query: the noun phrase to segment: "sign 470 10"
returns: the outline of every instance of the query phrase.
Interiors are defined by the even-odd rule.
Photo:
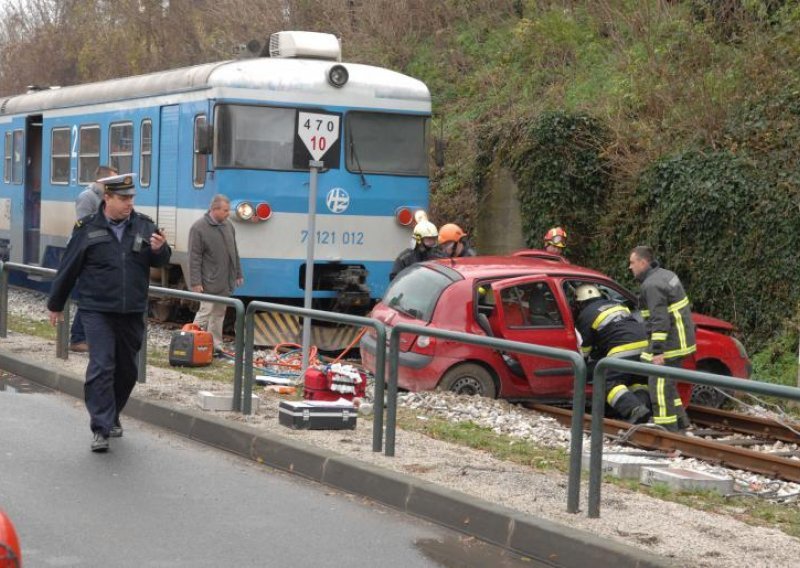
[[[314,160],[320,161],[327,151],[339,138],[340,115],[332,114],[298,112],[298,135],[305,145]]]

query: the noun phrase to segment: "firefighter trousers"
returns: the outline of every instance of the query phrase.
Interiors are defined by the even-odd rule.
[[[678,431],[686,429],[690,424],[687,415],[677,391],[675,380],[660,376],[649,376],[648,381],[648,386],[653,412],[653,422],[670,431]],[[665,366],[677,368],[682,367],[683,357],[665,361]]]

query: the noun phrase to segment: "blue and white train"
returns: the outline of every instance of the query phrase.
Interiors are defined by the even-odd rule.
[[[246,58],[76,86],[43,89],[0,99],[0,134],[5,142],[0,189],[0,248],[6,260],[55,267],[75,222],[75,198],[93,179],[97,165],[106,163],[137,174],[136,209],[154,218],[174,248],[173,263],[161,284],[184,286],[188,272],[187,244],[190,225],[205,212],[214,193],[229,195],[244,272],[244,285],[235,291],[236,296],[294,302],[304,297],[310,156],[298,133],[299,112],[322,113],[338,116],[338,139],[324,157],[319,179],[315,243],[314,301],[348,309],[383,296],[394,257],[409,244],[414,211],[428,207],[428,134],[431,106],[429,89],[419,80],[383,68],[340,62],[339,42],[333,35],[304,32],[281,32],[270,37],[270,57]]]

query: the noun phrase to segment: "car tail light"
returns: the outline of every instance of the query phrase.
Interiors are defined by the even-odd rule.
[[[407,226],[411,224],[414,220],[413,212],[410,208],[402,207],[396,210],[395,215],[397,221],[400,225]]]
[[[256,210],[256,215],[259,220],[265,221],[271,217],[272,213],[271,206],[267,203],[262,202],[257,205]]]
[[[420,335],[415,340],[411,351],[421,354],[432,355],[434,354],[436,345],[436,338],[430,336]]]

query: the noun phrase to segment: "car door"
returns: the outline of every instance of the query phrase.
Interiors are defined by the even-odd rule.
[[[492,287],[497,308],[494,316],[493,327],[502,338],[521,342],[577,351],[577,338],[568,307],[552,278],[545,276],[527,276],[493,282]],[[535,397],[565,398],[572,395],[574,375],[572,367],[568,362],[550,358],[515,353]]]

